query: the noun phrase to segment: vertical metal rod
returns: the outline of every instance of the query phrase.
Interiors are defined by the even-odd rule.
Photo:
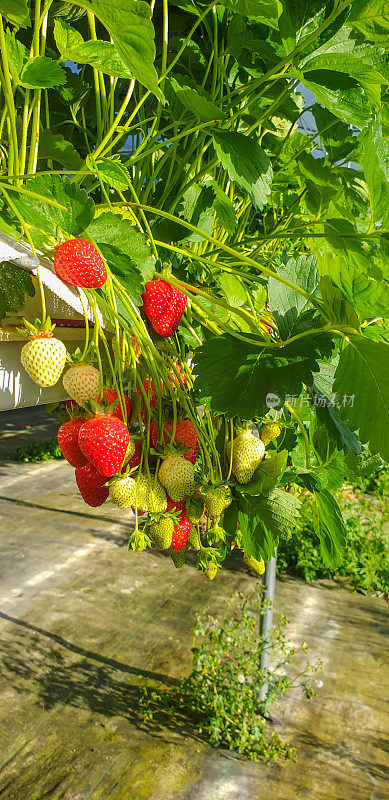
[[[277,554],[277,548],[275,548],[275,554],[266,565],[265,572],[265,602],[270,600],[270,606],[260,617],[260,634],[267,642],[272,627],[273,617],[273,609],[275,593],[276,566]],[[269,665],[269,650],[266,645],[261,652],[260,663],[260,668],[262,672],[267,669]],[[265,701],[268,691],[268,685],[267,683],[262,686],[260,693],[260,701]]]

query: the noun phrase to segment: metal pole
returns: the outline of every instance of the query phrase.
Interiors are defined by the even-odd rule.
[[[277,548],[275,548],[275,554],[266,565],[265,572],[265,602],[270,600],[270,606],[260,617],[260,635],[267,641],[272,627],[273,617],[273,608],[275,592],[276,567],[277,553]],[[269,663],[269,650],[266,645],[261,651],[260,666],[261,671],[267,670]],[[262,686],[260,693],[260,701],[263,702],[266,698],[268,691],[268,685],[267,683]]]

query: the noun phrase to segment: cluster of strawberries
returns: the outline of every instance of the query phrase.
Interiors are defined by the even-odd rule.
[[[122,509],[132,508],[137,515],[148,513],[150,517],[149,535],[161,549],[180,551],[186,546],[192,524],[186,513],[186,500],[194,488],[194,465],[198,450],[198,439],[196,431],[190,420],[180,419],[174,428],[173,423],[166,420],[160,433],[155,423],[150,420],[150,446],[156,449],[161,439],[164,445],[175,445],[175,449],[167,450],[157,474],[150,472],[149,464],[154,456],[148,452],[142,470],[142,436],[131,436],[123,416],[124,410],[126,419],[131,420],[132,405],[128,396],[107,388],[103,389],[103,408],[97,377],[93,375],[94,366],[88,365],[76,365],[65,374],[67,391],[72,399],[66,403],[71,418],[62,424],[58,432],[58,442],[64,456],[75,469],[75,478],[82,497],[89,506],[96,507],[101,505],[110,497]],[[145,379],[143,389],[148,395],[150,407],[154,407],[156,400],[151,379]],[[91,417],[86,418],[85,407],[96,411]],[[145,419],[147,410],[142,406],[141,416]],[[138,393],[142,395],[139,385]]]
[[[126,395],[119,396],[116,391],[103,388],[106,410],[96,407],[94,415],[86,420],[84,412],[85,404],[92,409],[94,401],[100,403],[100,374],[91,364],[77,364],[64,374],[63,385],[74,402],[72,417],[61,426],[58,433],[58,442],[65,457],[75,469],[76,481],[83,499],[91,506],[99,506],[110,497],[121,508],[131,507],[137,514],[150,513],[150,533],[162,548],[178,551],[185,547],[192,526],[185,513],[185,498],[194,486],[194,465],[198,450],[198,439],[194,426],[189,420],[181,419],[175,425],[166,419],[161,433],[154,422],[150,420],[150,444],[153,449],[159,444],[178,443],[185,452],[181,456],[175,451],[165,458],[156,476],[149,471],[150,454],[145,460],[147,464],[146,471],[133,472],[142,464],[142,440],[130,436],[126,423],[131,417],[132,404]],[[99,288],[107,281],[107,271],[104,261],[92,243],[81,239],[61,243],[55,251],[54,268],[58,276],[69,285],[87,288]],[[165,281],[157,278],[146,283],[142,311],[158,335],[169,338],[176,331],[186,306],[187,296]],[[143,386],[151,408],[157,403],[151,379],[146,379]],[[138,395],[143,396],[138,385]],[[142,418],[147,414],[143,408]],[[122,412],[125,405],[125,420]]]
[[[101,372],[89,363],[74,362],[63,376],[63,385],[71,399],[66,401],[67,417],[58,430],[58,442],[64,456],[75,469],[76,483],[85,502],[92,507],[101,506],[109,497],[121,509],[132,509],[136,516],[148,514],[143,532],[137,526],[130,542],[133,549],[144,549],[151,539],[160,549],[168,551],[177,567],[183,566],[186,552],[190,546],[199,551],[198,564],[210,580],[214,578],[219,566],[215,548],[225,548],[227,534],[219,525],[219,520],[232,500],[231,489],[222,481],[215,485],[196,486],[195,467],[199,446],[196,429],[191,420],[183,418],[166,419],[153,411],[158,401],[151,377],[137,384],[137,394],[132,397],[135,407],[114,376],[114,388],[103,386]],[[53,337],[53,325],[47,320],[34,326],[26,322],[26,330],[31,339],[22,349],[22,363],[34,381],[42,387],[55,385],[62,373],[68,356],[62,342]],[[69,285],[90,289],[102,287],[108,279],[106,264],[96,249],[88,240],[74,239],[61,243],[55,251],[54,268],[58,276]],[[142,311],[156,333],[169,338],[176,331],[186,307],[187,296],[166,281],[156,278],[147,283],[144,290]],[[248,429],[239,431],[227,448],[230,470],[238,483],[248,483],[264,456],[266,444],[280,433],[279,426],[274,424],[263,428],[261,440]],[[185,372],[176,364],[166,368],[164,381],[168,380],[173,391],[186,388]],[[132,348],[133,362],[141,357],[141,348],[132,335],[123,342]],[[205,520],[205,546],[200,538],[199,523]],[[128,426],[139,411],[139,430]],[[115,338],[112,343],[114,353],[122,348]],[[257,571],[263,571],[263,564],[255,562]],[[166,394],[162,379],[160,396]]]

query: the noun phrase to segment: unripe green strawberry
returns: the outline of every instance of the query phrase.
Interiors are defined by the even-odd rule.
[[[151,523],[148,532],[151,539],[161,550],[165,550],[169,549],[172,543],[172,539],[174,530],[174,522],[172,518],[168,516],[163,516],[161,519]]]
[[[249,428],[239,433],[233,441],[232,464],[232,472],[239,483],[244,484],[248,483],[251,479],[256,469],[263,459],[265,452],[265,446],[263,442],[255,436]],[[230,453],[230,445],[228,445],[228,456]]]
[[[186,514],[187,518],[190,522],[195,524],[199,522],[204,513],[204,504],[199,498],[195,498],[191,497],[186,502]]]
[[[192,525],[191,531],[190,529],[188,540],[191,547],[196,550],[199,551],[201,546],[200,535],[197,527],[193,526]]]
[[[232,499],[230,488],[222,485],[217,487],[211,487],[208,491],[205,498],[205,513],[207,517],[218,518],[231,503]]]
[[[270,422],[265,424],[262,429],[261,435],[261,439],[265,446],[266,447],[271,441],[275,439],[279,436],[281,432],[281,428],[278,423],[274,422]]]
[[[120,476],[112,480],[109,487],[109,493],[111,498],[119,508],[124,509],[135,506],[136,500],[140,511],[141,506],[146,506],[146,492],[142,482],[142,476],[138,479],[138,488],[136,478],[129,476]]]
[[[171,549],[169,550],[169,554],[171,557],[175,567],[178,569],[182,568],[184,566],[186,557],[186,548],[184,548],[178,551]]]
[[[71,366],[66,372],[63,377],[63,385],[66,391],[72,399],[76,401],[78,405],[82,406],[88,399],[97,400],[100,393],[100,375],[98,370],[90,364],[81,363]]]
[[[118,507],[123,509],[131,507],[135,507],[140,512],[152,512],[156,513],[165,511],[167,503],[166,493],[160,483],[153,478],[151,487],[147,476],[141,474],[135,477],[129,476],[114,478],[109,487],[109,494]]]
[[[165,488],[170,498],[175,502],[179,502],[192,493],[194,486],[194,468],[192,464],[179,455],[169,455],[163,462],[159,470],[158,475],[160,481]]]
[[[259,575],[264,574],[265,570],[265,564],[262,558],[259,560],[255,559],[253,556],[249,557],[245,554],[243,556],[245,564]]]
[[[58,339],[52,336],[52,327],[48,319],[43,326],[33,326],[29,325],[28,331],[32,337],[23,347],[21,351],[21,362],[31,379],[39,386],[43,388],[47,388],[55,385],[58,381],[65,366],[67,353],[65,345]]]
[[[148,482],[147,501],[148,508],[145,510],[155,513],[163,513],[167,507],[167,498],[165,490],[163,486],[159,480],[152,475],[152,481],[151,486]]]
[[[218,571],[218,565],[214,562],[209,562],[205,570],[204,574],[205,574],[209,581],[211,581],[215,578]]]

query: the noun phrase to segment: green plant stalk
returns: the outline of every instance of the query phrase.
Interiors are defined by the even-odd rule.
[[[0,79],[3,89],[5,101],[8,111],[10,123],[9,129],[11,134],[10,138],[12,159],[12,172],[8,172],[10,177],[19,172],[18,153],[18,145],[16,119],[14,100],[9,67],[2,16],[0,13],[0,46],[3,68],[0,72]]]

